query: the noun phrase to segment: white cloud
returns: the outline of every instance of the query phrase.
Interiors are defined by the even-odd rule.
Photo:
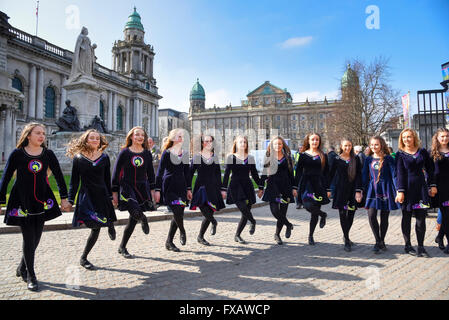
[[[293,102],[304,102],[308,99],[309,102],[316,101],[323,101],[325,97],[329,100],[334,100],[339,98],[339,91],[337,90],[333,90],[335,91],[331,91],[322,93],[320,91],[316,91],[304,92],[295,93],[292,95],[293,99]]]
[[[299,37],[291,38],[287,40],[280,44],[280,45],[283,49],[287,49],[292,48],[304,46],[310,43],[313,39],[313,37],[312,36],[309,36],[305,37]]]

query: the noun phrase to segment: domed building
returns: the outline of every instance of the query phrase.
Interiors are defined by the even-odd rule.
[[[27,33],[10,25],[8,21],[9,17],[0,11],[0,46],[5,49],[0,53],[0,73],[7,76],[7,85],[0,81],[0,93],[12,86],[16,93],[0,96],[0,169],[4,166],[8,156],[14,148],[23,128],[27,123],[35,121],[45,124],[49,141],[49,147],[53,149],[62,164],[68,163],[64,155],[64,147],[59,143],[53,143],[52,134],[58,130],[56,123],[63,113],[66,99],[72,93],[67,85],[71,70],[74,53],[36,36]],[[112,64],[111,69],[94,62],[92,76],[98,86],[92,99],[96,105],[89,108],[95,111],[87,116],[93,118],[97,116],[102,119],[107,130],[110,144],[108,151],[113,159],[119,151],[126,133],[134,126],[143,126],[149,135],[158,143],[159,138],[158,117],[159,101],[162,97],[158,93],[158,88],[153,73],[155,52],[152,45],[145,43],[145,29],[140,15],[135,7],[124,24],[123,40],[116,40],[112,48]],[[94,34],[89,34],[92,43],[99,41]],[[96,50],[106,50],[100,46]],[[76,108],[81,106],[71,104]],[[73,44],[77,41],[74,37]]]
[[[197,79],[197,81],[194,85],[190,93],[190,110],[194,112],[201,111],[205,110],[205,103],[206,99],[204,87],[199,83],[199,79]]]

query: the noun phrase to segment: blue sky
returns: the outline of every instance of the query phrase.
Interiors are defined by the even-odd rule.
[[[39,36],[59,46],[73,51],[76,40],[82,26],[88,27],[91,41],[97,44],[96,53],[100,64],[111,69],[111,49],[114,41],[123,38],[123,29],[135,5],[141,17],[146,32],[145,41],[154,46],[156,54],[154,72],[162,98],[159,106],[188,112],[189,102],[189,93],[197,78],[205,89],[207,97],[206,106],[239,105],[248,93],[267,80],[281,88],[287,88],[296,101],[336,98],[338,93],[339,81],[344,71],[346,60],[356,58],[369,62],[376,56],[382,55],[390,59],[392,86],[404,94],[411,92],[412,108],[416,108],[416,90],[441,89],[441,64],[449,61],[449,0],[417,0],[413,1],[397,0],[288,1],[244,0],[193,0],[135,1],[41,0],[39,14]],[[0,0],[0,8],[10,16],[10,24],[34,35],[36,26],[35,12],[36,2],[32,0],[10,1]],[[380,20],[379,29],[368,29],[365,24],[370,15],[364,11],[370,4],[378,7]],[[74,29],[70,25],[70,13],[66,13],[72,4],[79,10],[79,27]]]

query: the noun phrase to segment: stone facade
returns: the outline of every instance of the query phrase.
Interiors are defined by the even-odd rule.
[[[322,136],[325,149],[330,143],[327,138],[330,129],[326,120],[332,116],[339,101],[335,100],[328,100],[312,102],[293,102],[291,95],[286,89],[281,89],[267,81],[247,95],[248,100],[243,100],[240,106],[233,106],[206,108],[198,108],[197,100],[191,102],[189,117],[192,132],[194,136],[200,133],[209,131],[215,135],[216,141],[221,141],[223,154],[230,152],[230,147],[235,136],[247,132],[252,132],[256,137],[250,143],[250,149],[265,149],[266,140],[277,134],[288,140],[289,145],[292,150],[296,150],[300,147],[305,136],[311,132],[317,132]]]
[[[0,97],[0,167],[3,167],[9,154],[14,148],[23,128],[27,123],[36,121],[46,125],[49,147],[59,149],[58,159],[62,151],[61,146],[52,145],[52,134],[59,130],[55,123],[62,114],[68,94],[66,87],[71,70],[73,53],[50,43],[43,39],[26,33],[9,25],[7,15],[1,12],[0,53],[0,69],[4,70],[12,87],[18,88],[15,99]],[[95,99],[94,106],[90,105],[88,110],[95,110],[91,117],[98,116],[104,120],[112,143],[108,151],[114,160],[127,131],[136,125],[143,126],[151,137],[158,142],[158,101],[162,98],[159,94],[153,74],[154,47],[143,43],[144,28],[137,28],[132,24],[127,23],[124,32],[124,40],[117,41],[112,49],[114,57],[111,70],[97,63],[94,64],[93,77],[98,84],[98,95]],[[127,55],[132,57],[133,65],[128,65],[123,58]],[[130,17],[140,23],[140,17],[135,10]],[[1,84],[0,90],[6,90],[5,85]],[[130,37],[137,33],[141,38]]]
[[[178,111],[171,109],[159,109],[159,136],[161,140],[165,137],[167,137],[170,131],[176,128],[180,128],[190,131],[190,125],[188,117],[188,113]]]

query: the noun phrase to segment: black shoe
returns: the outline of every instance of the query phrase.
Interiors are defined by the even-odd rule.
[[[37,290],[38,292],[38,283],[36,277],[30,277],[27,282],[27,286],[28,290],[36,292]]]
[[[439,249],[443,250],[447,247],[444,246],[444,239],[437,236],[435,239],[435,241],[438,245]]]
[[[252,223],[251,222],[250,231],[249,229],[249,234],[252,235],[255,233],[256,226],[256,222]]]
[[[296,209],[302,209],[302,204],[297,204],[296,207]]]
[[[446,254],[449,254],[449,243],[443,252]]]
[[[108,233],[109,237],[113,242],[116,238],[116,232],[114,226],[115,225],[112,225],[108,227]]]
[[[327,214],[325,213],[321,216],[320,223],[320,228],[324,228],[324,227],[326,224],[326,220]]]
[[[345,241],[344,250],[347,252],[351,252],[352,249],[351,248],[350,242],[349,241]]]
[[[129,253],[126,248],[119,248],[118,251],[118,253],[122,255],[124,258],[129,259],[132,257]]]
[[[210,246],[210,243],[203,238],[198,236],[197,240],[198,242],[199,243],[206,246]]]
[[[218,223],[214,223],[216,224],[212,224],[211,230],[210,234],[211,232],[211,235],[215,235],[216,234],[216,230],[217,226]]]
[[[375,254],[379,254],[380,252],[380,244],[378,243],[376,243],[373,248],[372,250]]]
[[[94,270],[94,265],[91,264],[87,259],[81,258],[80,261],[80,265],[86,269],[89,270]]]
[[[414,248],[410,245],[406,245],[404,249],[405,253],[409,254],[413,256],[417,255],[416,254],[416,252]]]
[[[418,246],[418,250],[417,257],[423,257],[430,258],[429,254],[426,251],[423,246]]]
[[[235,242],[239,242],[241,244],[246,244],[246,241],[241,238],[241,236],[236,235],[234,238]]]
[[[285,236],[287,239],[290,238],[291,234],[291,232],[293,229],[293,225],[291,224],[288,226],[287,227],[286,231]]]
[[[149,223],[148,225],[147,217],[145,216],[143,216],[141,222],[141,226],[143,231],[145,235],[149,234],[150,230],[149,229]]]
[[[379,244],[379,248],[383,251],[387,251],[387,248],[384,241],[381,241]]]
[[[309,245],[313,245],[311,246],[315,245],[315,240],[314,242],[313,236],[309,236],[308,241]]]
[[[274,239],[278,245],[283,245],[283,243],[279,235],[277,234],[275,234],[274,237]]]
[[[180,252],[180,249],[179,249],[175,246],[173,242],[166,242],[165,246],[167,250],[176,252]]]
[[[183,234],[181,231],[180,236],[180,241],[181,245],[185,246],[186,244],[186,236],[185,231]]]
[[[26,269],[22,269],[22,270],[18,267],[16,270],[16,276],[18,277],[22,277],[22,280],[25,282],[27,282],[27,273]]]

